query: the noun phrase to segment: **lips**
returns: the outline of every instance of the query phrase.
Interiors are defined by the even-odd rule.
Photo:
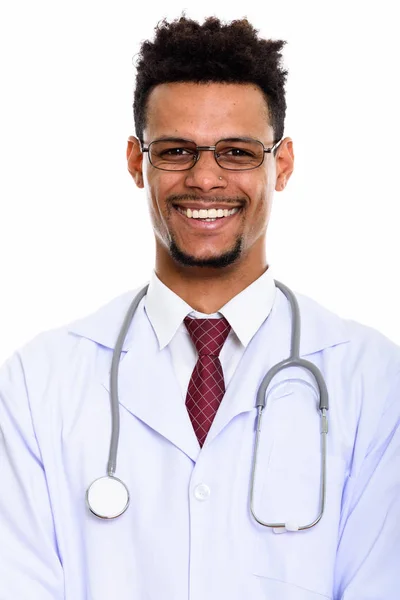
[[[204,220],[208,222],[214,220],[228,217],[236,213],[240,209],[236,208],[226,209],[220,208],[216,208],[206,209],[202,208],[198,209],[194,209],[182,207],[175,207],[179,212],[188,218],[199,219]]]
[[[241,207],[227,208],[222,209],[221,207],[208,210],[202,207],[194,208],[190,208],[179,206],[174,206],[175,212],[183,222],[187,226],[193,229],[213,232],[229,225],[241,212]],[[223,210],[224,214],[221,218],[218,215],[218,210]],[[213,210],[217,211],[217,216],[208,217],[209,214],[213,215]],[[193,216],[194,211],[198,212],[197,216]],[[208,215],[205,217],[199,216],[204,214]],[[225,212],[229,212],[227,216],[225,216]]]

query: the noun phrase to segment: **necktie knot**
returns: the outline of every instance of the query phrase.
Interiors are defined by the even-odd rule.
[[[215,319],[193,319],[189,317],[185,317],[184,323],[195,346],[199,356],[210,355],[218,357],[229,333],[231,327],[227,320],[224,317]]]

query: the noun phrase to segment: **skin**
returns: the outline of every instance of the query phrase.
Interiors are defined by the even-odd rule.
[[[294,160],[292,140],[287,137],[283,139],[275,155],[266,153],[262,166],[252,170],[237,172],[222,169],[216,162],[212,152],[202,152],[199,160],[191,170],[179,172],[167,172],[154,168],[149,162],[147,154],[141,152],[139,141],[133,136],[128,139],[127,153],[128,169],[138,187],[146,190],[156,245],[156,273],[160,280],[196,310],[209,314],[215,312],[259,277],[268,267],[266,256],[266,233],[271,211],[273,193],[284,189],[292,173]],[[257,139],[270,148],[275,140],[273,130],[269,122],[266,102],[259,87],[251,84],[199,83],[170,83],[156,86],[149,97],[144,138],[145,145],[163,136],[183,138],[193,140],[199,145],[214,145],[219,139],[242,136]],[[241,207],[238,213],[221,221],[217,227],[207,227],[180,214],[176,208],[230,208]],[[233,263],[225,267],[185,266],[175,259],[171,252],[172,238],[178,248],[196,262],[218,257],[232,251],[240,239],[241,253]]]

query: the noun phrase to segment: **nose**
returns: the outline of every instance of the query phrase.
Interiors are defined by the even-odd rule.
[[[200,190],[203,192],[207,192],[217,188],[225,188],[227,184],[226,175],[226,170],[222,169],[217,163],[214,157],[214,152],[209,150],[201,150],[199,158],[195,165],[188,171],[186,173],[185,183],[187,187]]]

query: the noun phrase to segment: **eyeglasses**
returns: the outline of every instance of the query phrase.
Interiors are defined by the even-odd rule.
[[[148,152],[150,163],[157,169],[168,171],[184,171],[192,168],[200,158],[200,151],[213,151],[215,160],[220,167],[224,169],[236,171],[249,170],[257,168],[263,163],[265,154],[273,152],[278,146],[281,140],[277,141],[271,148],[266,148],[262,142],[251,138],[232,138],[220,140],[213,146],[197,146],[194,141],[176,138],[170,138],[152,141],[146,148],[141,141],[141,152]]]

